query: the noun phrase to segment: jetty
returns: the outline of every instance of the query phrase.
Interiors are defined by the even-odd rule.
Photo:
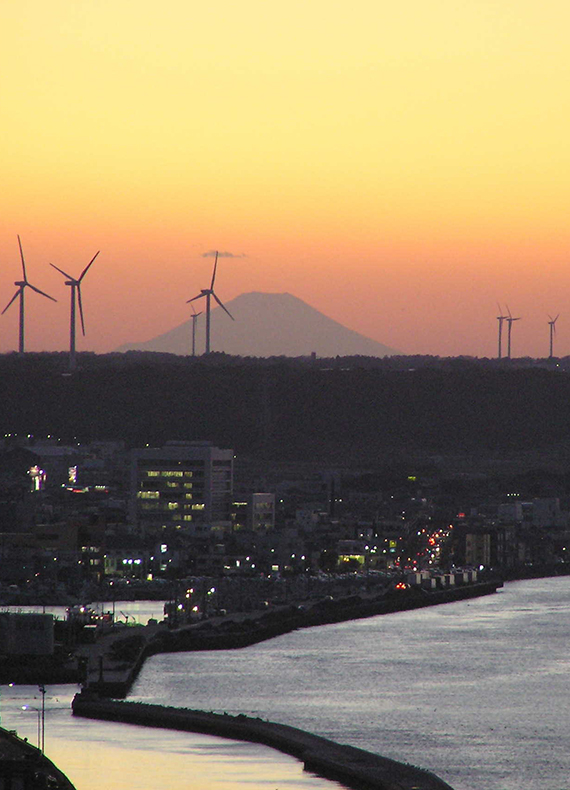
[[[347,787],[368,790],[453,790],[450,786],[431,772],[354,747],[341,744],[296,728],[242,715],[220,714],[133,702],[101,700],[83,691],[74,698],[72,706],[74,715],[95,719],[195,732],[262,744],[291,755],[302,761],[306,770],[341,783]]]

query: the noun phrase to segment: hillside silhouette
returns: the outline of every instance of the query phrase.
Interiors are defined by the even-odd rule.
[[[155,445],[171,439],[209,440],[252,457],[346,463],[375,462],[392,452],[444,453],[565,452],[570,445],[570,375],[562,369],[500,367],[486,361],[416,358],[414,370],[409,368],[411,358],[392,358],[383,361],[361,358],[324,360],[290,359],[255,360],[214,354],[206,359],[135,353],[102,355],[80,354],[80,369],[72,376],[66,374],[66,354],[8,354],[0,357],[0,425],[3,434],[11,433],[56,436],[66,440],[123,439],[130,446]]]

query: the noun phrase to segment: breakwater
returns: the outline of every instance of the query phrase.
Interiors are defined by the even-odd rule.
[[[136,633],[121,640],[115,639],[111,642],[111,652],[105,654],[104,639],[92,648],[98,655],[97,664],[91,660],[92,670],[85,684],[86,689],[103,697],[125,698],[146,659],[158,653],[240,649],[300,629],[404,611],[463,600],[495,593],[502,583],[496,580],[467,584],[428,592],[418,587],[399,590],[394,589],[377,596],[352,595],[344,598],[320,600],[307,607],[294,605],[276,608],[242,618],[222,618],[215,623],[208,621],[178,629],[156,628],[141,628]]]
[[[74,715],[95,719],[203,733],[262,744],[296,757],[303,762],[305,769],[325,777],[334,779],[351,788],[366,788],[370,790],[453,790],[449,785],[430,772],[353,747],[340,744],[293,727],[253,718],[240,714],[236,716],[123,701],[100,700],[83,691],[74,698],[72,706]]]

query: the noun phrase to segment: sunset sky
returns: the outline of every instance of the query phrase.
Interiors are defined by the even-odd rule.
[[[570,290],[570,57],[568,45],[570,6],[560,0],[402,0],[398,3],[327,0],[232,0],[4,0],[0,5],[1,156],[0,161],[0,311],[8,303],[21,276],[17,234],[22,238],[30,282],[59,300],[57,304],[32,293],[27,297],[27,347],[31,350],[64,350],[68,344],[69,291],[49,261],[76,276],[100,248],[101,252],[85,279],[83,291],[87,336],[78,340],[78,350],[110,351],[122,343],[146,340],[189,319],[188,299],[210,283],[212,260],[203,254],[215,248],[235,255],[220,259],[217,293],[226,302],[248,291],[290,292],[348,327],[406,353],[495,356],[498,301],[522,319],[513,327],[513,356],[548,355],[548,315],[560,314],[555,352],[570,355],[570,315],[565,299]],[[18,308],[16,303],[0,319],[0,352],[17,348]]]

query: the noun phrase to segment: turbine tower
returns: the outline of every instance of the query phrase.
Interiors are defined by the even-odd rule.
[[[20,301],[19,310],[19,353],[23,354],[25,350],[25,322],[24,318],[25,312],[25,288],[27,287],[53,301],[58,301],[31,284],[27,278],[25,262],[20,236],[17,235],[23,272],[23,280],[14,283],[18,288],[14,295],[2,312],[2,316],[6,312],[14,301],[19,297]]]
[[[548,323],[550,332],[549,354],[549,358],[552,359],[553,357],[553,343],[554,335],[556,331],[555,326],[557,319],[558,321],[559,313],[554,319],[549,315],[550,319]]]
[[[511,339],[512,325],[514,321],[520,320],[520,317],[512,317],[510,310],[507,305],[508,317],[507,315],[506,319],[508,327],[507,344],[507,355],[508,359],[511,359]]]
[[[220,300],[214,291],[214,285],[217,267],[218,255],[218,251],[215,252],[215,260],[210,288],[208,289],[201,289],[201,293],[186,302],[189,303],[201,298],[206,297],[206,346],[205,353],[210,354],[210,324],[211,296],[219,304],[232,320],[235,320],[231,314]]]
[[[508,316],[502,314],[501,306],[497,303],[499,314],[497,317],[498,323],[498,359],[502,359],[502,338],[503,324],[505,320],[507,320]]]
[[[202,311],[196,313],[195,309],[192,303],[192,313],[191,317],[192,321],[192,356],[195,357],[196,333],[196,323],[198,318],[202,313]]]
[[[77,279],[68,274],[53,264],[49,264],[67,278],[65,284],[71,288],[70,319],[70,344],[69,367],[70,371],[74,370],[76,365],[76,303],[78,304],[82,330],[83,335],[85,335],[85,329],[81,295],[81,283],[84,277],[98,255],[100,251],[98,251],[93,257]]]

